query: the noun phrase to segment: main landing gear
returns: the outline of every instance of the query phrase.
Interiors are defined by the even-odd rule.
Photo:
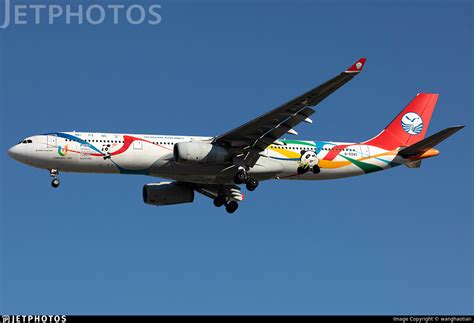
[[[231,214],[235,212],[238,208],[238,203],[234,201],[231,201],[226,204],[226,211]]]
[[[50,171],[50,175],[53,179],[51,183],[52,187],[55,188],[59,187],[60,183],[60,181],[58,177],[59,173],[60,172],[56,169],[51,169]]]
[[[252,191],[256,189],[259,184],[258,180],[254,179],[256,178],[251,178],[248,173],[243,167],[239,167],[239,168],[236,174],[233,179],[235,184],[239,185],[245,183],[246,185],[247,190]]]
[[[226,211],[229,213],[234,213],[238,208],[238,203],[235,201],[227,201],[227,198],[223,195],[218,195],[214,200],[214,204],[216,207],[220,207],[224,205],[225,205]]]
[[[220,207],[225,206],[226,211],[229,213],[233,213],[237,210],[239,206],[238,202],[243,201],[244,197],[239,187],[234,185],[222,185],[224,186],[215,193],[211,195],[205,194],[209,197],[214,197],[213,203],[216,207]],[[259,184],[258,180],[254,178],[250,177],[248,173],[244,167],[239,166],[233,180],[236,185],[245,184],[248,191],[254,191]]]
[[[259,184],[259,183],[256,179],[252,178],[249,178],[247,182],[246,183],[246,187],[248,191],[254,191],[257,187]]]
[[[216,207],[220,207],[224,205],[225,203],[226,205],[226,197],[222,195],[220,195],[216,197],[213,202]]]

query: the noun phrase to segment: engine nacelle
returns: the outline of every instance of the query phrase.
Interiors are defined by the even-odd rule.
[[[174,145],[174,159],[176,163],[183,164],[196,164],[217,163],[224,162],[228,159],[229,155],[228,151],[225,148],[218,146],[205,142],[181,142]]]
[[[185,203],[189,203],[193,202],[194,198],[194,190],[185,186],[178,184],[174,182],[162,182],[158,183],[153,183],[144,185],[143,190],[143,197],[144,203],[152,205],[168,205]]]

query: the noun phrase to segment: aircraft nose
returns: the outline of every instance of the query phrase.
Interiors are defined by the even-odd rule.
[[[12,158],[16,160],[18,160],[21,156],[19,145],[15,145],[8,149],[8,155]]]

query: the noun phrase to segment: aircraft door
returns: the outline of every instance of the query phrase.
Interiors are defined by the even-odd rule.
[[[366,145],[359,145],[360,150],[361,154],[362,159],[363,158],[370,157],[370,151],[368,146]]]
[[[133,143],[133,148],[136,150],[142,150],[143,148],[143,144],[142,140],[135,140]]]
[[[53,147],[57,147],[57,136],[55,135],[47,135],[47,146],[48,148]]]

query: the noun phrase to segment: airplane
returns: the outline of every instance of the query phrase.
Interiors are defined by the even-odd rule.
[[[287,134],[298,135],[294,127],[301,123],[312,123],[310,116],[315,113],[314,107],[361,72],[367,59],[361,58],[346,70],[328,81],[266,113],[226,133],[212,137],[194,136],[77,132],[55,132],[27,137],[9,149],[8,154],[14,159],[24,164],[48,170],[52,179],[51,185],[56,188],[60,185],[59,172],[137,174],[163,178],[171,181],[145,184],[142,193],[144,203],[159,206],[194,202],[195,191],[211,198],[216,207],[225,206],[227,213],[234,213],[245,198],[239,185],[245,184],[247,191],[254,191],[261,181],[274,179],[283,180],[321,180],[341,178],[372,173],[402,165],[412,168],[420,168],[422,160],[436,156],[439,152],[435,146],[465,126],[452,126],[426,138],[424,138],[439,94],[420,93],[378,134],[371,139],[361,142],[312,141],[280,139]]]

